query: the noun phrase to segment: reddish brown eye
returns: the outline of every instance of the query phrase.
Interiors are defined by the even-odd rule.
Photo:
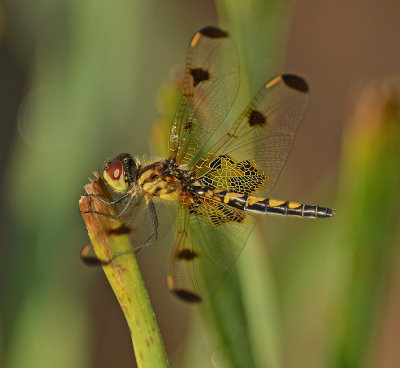
[[[109,163],[106,170],[108,174],[112,180],[119,180],[120,177],[123,172],[123,166],[122,162],[118,159],[115,159]]]

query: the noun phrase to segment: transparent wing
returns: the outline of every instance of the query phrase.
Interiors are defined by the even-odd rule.
[[[153,198],[150,204],[146,199],[143,191],[139,191],[135,194],[133,199],[129,198],[122,203],[118,205],[120,212],[124,212],[121,218],[124,227],[115,229],[115,233],[120,233],[122,232],[129,233],[133,247],[137,249],[149,246],[155,241],[163,236],[171,227],[173,220],[176,215],[177,206],[175,202],[171,201],[163,201],[158,198]]]
[[[168,286],[175,295],[188,302],[199,302],[212,292],[219,283],[238,257],[255,225],[255,219],[242,211],[230,207],[222,203],[214,204],[201,200],[198,204],[198,208],[192,208],[184,202],[180,204],[177,227],[177,234],[170,261],[170,272],[168,276]]]
[[[181,164],[190,164],[199,155],[199,150],[224,119],[230,110],[236,96],[239,86],[239,61],[235,44],[227,33],[215,27],[205,27],[197,32],[193,37],[189,47],[183,87],[183,93],[172,123],[169,141],[169,157]]]
[[[264,183],[255,191],[264,196],[272,189],[275,184],[291,150],[297,129],[305,111],[309,97],[307,84],[302,78],[292,75],[281,75],[272,79],[260,90],[230,129],[227,134],[212,147],[209,155],[201,159],[196,163],[197,169],[197,177],[203,176],[213,170],[212,164],[219,157],[232,157],[234,161],[247,160],[253,166],[261,171],[265,177]]]

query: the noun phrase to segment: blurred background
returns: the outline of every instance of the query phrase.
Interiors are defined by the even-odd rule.
[[[271,197],[337,208],[337,218],[324,221],[264,217],[238,262],[235,295],[217,296],[206,309],[184,305],[169,294],[165,281],[169,244],[161,241],[140,254],[139,259],[171,364],[175,367],[400,367],[400,227],[399,214],[400,154],[400,53],[399,2],[394,0],[318,1],[182,1],[92,1],[0,0],[0,220],[0,367],[135,367],[129,332],[121,311],[101,270],[83,266],[78,253],[89,239],[77,204],[90,173],[101,168],[105,159],[124,151],[139,155],[159,150],[162,125],[173,109],[169,86],[174,90],[173,74],[177,64],[183,66],[190,36],[204,25],[219,24],[232,33],[241,51],[242,87],[237,109],[267,80],[277,73],[287,72],[304,76],[311,88],[310,103],[289,160]],[[226,320],[217,327],[215,322],[223,312]]]

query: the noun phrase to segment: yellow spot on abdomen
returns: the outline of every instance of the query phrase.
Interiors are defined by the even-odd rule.
[[[228,204],[231,199],[239,198],[243,197],[243,194],[233,193],[226,193],[226,195],[224,197],[224,203]]]
[[[246,206],[247,205],[253,205],[255,203],[265,200],[265,198],[252,196],[249,196],[247,200]]]
[[[270,199],[269,201],[269,205],[273,207],[276,207],[281,205],[285,203],[286,203],[286,201],[276,200]]]

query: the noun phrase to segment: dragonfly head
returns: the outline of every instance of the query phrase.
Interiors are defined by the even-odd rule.
[[[134,158],[130,154],[122,153],[111,160],[107,161],[104,168],[103,172],[103,176],[106,181],[115,192],[121,193],[126,192],[131,188],[133,184],[136,179],[136,175],[138,170],[138,164]]]

